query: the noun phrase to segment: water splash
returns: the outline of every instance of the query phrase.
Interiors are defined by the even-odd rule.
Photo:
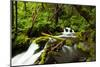
[[[24,52],[14,57],[14,58],[12,58],[12,66],[16,66],[16,65],[29,65],[29,64],[33,64],[41,54],[43,52],[43,50],[38,53],[35,54],[34,53],[39,47],[37,44],[33,43],[29,46],[28,50],[26,52]],[[34,55],[33,54],[34,54]]]

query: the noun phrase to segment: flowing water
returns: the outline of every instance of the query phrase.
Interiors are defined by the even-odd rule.
[[[44,50],[44,49],[39,52],[38,53],[34,54],[35,51],[40,47],[36,44],[35,43],[32,43],[29,47],[27,51],[20,54],[19,54],[13,58],[12,58],[12,66],[17,66],[17,65],[31,65],[31,64],[34,64],[34,63],[38,58]],[[62,53],[62,57],[55,57],[55,58],[58,62],[66,62],[72,60],[70,59],[73,53],[73,48],[69,46],[67,46],[65,45],[62,47],[61,53]],[[70,60],[68,60],[68,57]],[[66,60],[65,58],[67,58]],[[70,58],[69,57],[70,57]]]
[[[43,52],[43,50],[38,53],[34,54],[35,51],[36,51],[36,49],[38,49],[40,47],[37,44],[33,43],[29,46],[28,50],[26,52],[23,52],[23,53],[19,54],[13,58],[12,58],[12,66],[16,66],[16,65],[29,65],[29,64],[33,64],[38,58],[41,54]],[[33,55],[34,54],[34,55]]]
[[[20,54],[19,54],[13,58],[12,59],[12,66],[23,65],[27,65],[34,64],[34,63],[38,58],[44,50],[44,49],[39,52],[35,54],[34,53],[39,47],[37,44],[33,43],[29,46],[29,47],[27,51]],[[63,62],[69,61],[73,60],[71,59],[74,53],[73,52],[73,47],[72,47],[65,45],[62,47],[61,54],[62,52],[62,57],[55,57],[55,59],[59,62]],[[70,33],[71,35],[71,32],[67,32],[65,31],[63,35],[56,36],[59,37],[63,38],[72,37],[77,37],[75,36],[71,36],[73,35],[69,36],[68,34]],[[52,42],[57,40],[54,40],[50,39],[49,41]],[[46,45],[45,44],[45,46],[46,46]],[[45,47],[44,46],[44,48],[45,48]],[[68,59],[65,59],[66,58]]]

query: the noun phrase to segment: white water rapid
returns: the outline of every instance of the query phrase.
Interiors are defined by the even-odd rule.
[[[29,64],[33,64],[38,58],[41,54],[43,52],[43,50],[38,53],[34,54],[35,51],[36,51],[36,49],[38,49],[40,47],[37,44],[33,43],[29,46],[28,50],[26,52],[23,52],[23,53],[19,54],[13,58],[12,58],[12,66],[17,66],[17,65],[29,65]],[[33,55],[34,54],[34,55]]]

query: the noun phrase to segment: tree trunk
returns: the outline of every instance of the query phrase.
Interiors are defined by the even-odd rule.
[[[58,12],[59,7],[57,3],[56,5],[55,12],[56,12],[55,17],[55,21],[56,25],[58,22],[59,14],[59,10]]]
[[[15,6],[16,14],[15,12],[16,18],[15,19],[16,21],[15,26],[16,24],[15,28],[16,32],[15,35],[16,38],[17,34],[17,18],[18,20],[17,13],[17,1],[15,1]]]
[[[11,3],[11,25],[14,26],[14,6],[13,8],[14,4],[12,0]]]
[[[41,9],[39,8],[34,11],[36,12],[33,12],[32,17],[32,25],[29,29],[27,33],[29,37],[33,37],[33,35],[31,34],[33,34],[32,30],[35,22],[37,18],[39,10]]]
[[[41,5],[43,10],[44,10],[44,6],[42,2]]]

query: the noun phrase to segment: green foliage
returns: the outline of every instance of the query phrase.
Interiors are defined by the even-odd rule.
[[[71,46],[75,43],[77,44],[77,48],[82,51],[86,53],[88,52],[89,54],[87,58],[87,61],[90,61],[95,60],[95,56],[96,50],[95,52],[96,41],[95,36],[96,38],[96,10],[95,6],[88,6],[76,5],[78,6],[72,5],[60,4],[58,5],[58,9],[57,11],[56,6],[58,4],[47,3],[49,4],[45,3],[27,2],[26,3],[26,8],[25,6],[25,2],[21,1],[18,1],[17,4],[17,14],[16,14],[15,4],[15,0],[13,5],[14,7],[14,13],[12,25],[12,42],[13,50],[18,51],[20,52],[19,48],[20,49],[24,48],[28,45],[29,45],[32,40],[38,44],[43,45],[47,44],[47,42],[49,38],[49,37],[59,40],[56,43],[56,45],[64,39],[58,38],[54,35],[60,35],[63,30],[65,27],[69,27],[73,29],[75,31],[77,38],[75,39],[67,39],[65,42],[66,45]],[[40,63],[40,64],[44,64],[45,56],[45,51],[41,57],[42,59]],[[47,54],[53,55],[57,55],[57,52],[51,52]],[[41,32],[42,33],[46,33],[45,36],[42,36]],[[55,17],[57,12],[58,11],[58,15],[59,16]],[[58,20],[58,22],[56,24],[55,22],[57,18]],[[18,16],[17,20],[16,19],[15,21],[16,15]],[[24,46],[25,47],[20,47],[20,46]],[[14,49],[17,47],[18,49]],[[82,45],[85,44],[86,46]],[[17,24],[16,24],[16,20],[17,22]],[[16,28],[16,25],[18,26]],[[12,52],[15,53],[17,52]],[[78,10],[77,8],[78,7]],[[50,34],[52,35],[49,35]]]
[[[23,46],[23,42],[24,43],[28,40],[30,39],[26,36],[22,34],[20,35],[16,38],[16,43],[18,44],[22,44]]]

